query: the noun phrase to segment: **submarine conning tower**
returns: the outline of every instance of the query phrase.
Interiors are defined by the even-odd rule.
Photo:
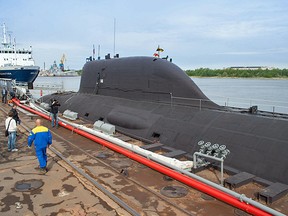
[[[219,108],[219,106],[209,100],[192,80],[186,75],[184,71],[174,64],[166,60],[160,58],[146,57],[127,57],[123,58],[118,58],[92,61],[85,64],[83,68],[83,72],[80,85],[79,93],[95,94],[142,101],[161,102],[165,102],[169,103],[172,99],[174,104],[178,102],[186,105],[199,106],[200,102],[202,107]]]

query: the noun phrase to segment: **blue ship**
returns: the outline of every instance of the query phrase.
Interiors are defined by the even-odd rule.
[[[32,48],[30,45],[30,49],[20,49],[16,48],[16,43],[13,44],[10,38],[7,37],[7,33],[5,23],[2,26],[3,33],[2,46],[4,46],[0,48],[0,78],[10,79],[15,80],[16,84],[26,85],[31,86],[37,77],[40,71],[40,67],[36,66],[34,60],[32,56]]]

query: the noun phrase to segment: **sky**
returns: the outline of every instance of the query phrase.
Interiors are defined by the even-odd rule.
[[[91,56],[95,45],[95,55],[98,56],[98,45],[100,45],[100,57],[102,58],[109,53],[114,54],[114,49],[121,57],[138,56],[153,56],[158,45],[165,50],[160,56],[172,58],[174,63],[184,70],[188,69],[205,68],[219,69],[234,66],[266,66],[280,68],[288,68],[288,0],[181,0],[177,1],[159,0],[133,0],[28,0],[0,0],[0,24],[5,23],[12,38],[16,37],[17,47],[26,48],[33,47],[33,55],[36,65],[48,69],[56,59],[58,65],[62,56],[66,55],[65,69],[82,69],[87,57]]]

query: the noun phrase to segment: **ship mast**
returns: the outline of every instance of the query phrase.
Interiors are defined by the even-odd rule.
[[[9,44],[7,40],[6,26],[4,22],[2,26],[3,36],[2,45],[4,45],[4,47],[7,47]]]
[[[113,55],[115,58],[116,41],[116,18],[114,18],[114,38],[113,51]]]
[[[15,59],[14,64],[17,65],[17,57],[16,44],[16,38],[14,38],[14,51]]]

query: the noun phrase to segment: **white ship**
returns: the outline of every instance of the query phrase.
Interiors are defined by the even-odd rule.
[[[36,66],[34,60],[32,56],[32,46],[28,49],[17,49],[15,41],[13,44],[11,38],[8,38],[5,23],[2,27],[3,34],[2,43],[2,47],[0,47],[0,78],[5,78],[15,80],[17,84],[21,84],[28,85],[28,87],[32,87],[35,80],[39,74],[40,68]]]

